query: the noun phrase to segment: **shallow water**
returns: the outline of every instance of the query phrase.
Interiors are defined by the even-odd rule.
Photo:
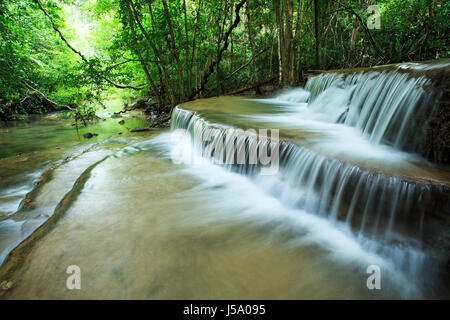
[[[68,119],[60,119],[54,114],[45,116],[31,116],[22,120],[3,123],[0,127],[0,140],[2,147],[0,151],[0,262],[1,265],[10,251],[50,217],[61,199],[67,193],[83,171],[91,165],[112,153],[117,148],[142,139],[142,134],[131,134],[127,128],[146,127],[148,122],[145,117],[139,116],[125,119],[125,125],[117,124],[121,119],[110,119],[101,120],[86,127],[80,127],[79,132],[72,125],[73,121]],[[82,138],[85,132],[98,133],[96,137],[89,139]]]

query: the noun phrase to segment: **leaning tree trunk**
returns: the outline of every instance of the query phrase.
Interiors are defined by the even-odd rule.
[[[128,8],[129,12],[129,18],[130,26],[132,33],[134,45],[134,51],[138,57],[140,63],[148,82],[150,85],[159,105],[162,105],[162,101],[161,96],[151,76],[146,63],[144,60],[139,47],[134,24],[134,20],[132,15],[131,13],[131,9],[130,7]]]
[[[314,18],[315,38],[315,61],[316,67],[319,71],[321,68],[321,63],[320,44],[320,38],[319,34],[320,24],[320,7],[319,0],[314,0]]]
[[[170,34],[170,43],[167,44],[171,45],[172,50],[174,59],[175,57],[176,64],[176,68],[175,68],[178,76],[179,90],[180,92],[179,97],[179,101],[184,101],[184,94],[185,96],[184,88],[184,83],[183,70],[181,62],[179,57],[179,53],[175,43],[175,36],[172,24],[172,22],[170,14],[166,0],[162,0],[163,5],[165,14],[166,16]]]

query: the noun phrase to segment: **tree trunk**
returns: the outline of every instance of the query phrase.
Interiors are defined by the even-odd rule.
[[[294,64],[296,76],[294,79],[295,81],[299,82],[304,79],[302,79],[302,73],[300,69],[301,49],[298,44],[301,35],[304,15],[303,12],[303,1],[299,0],[298,6],[297,19],[295,30],[294,39]]]
[[[177,48],[175,42],[175,37],[172,24],[170,13],[167,5],[167,1],[166,0],[162,0],[163,5],[165,14],[166,16],[170,34],[170,42],[175,60],[176,62],[176,71],[178,75],[178,79],[180,95],[179,96],[179,101],[184,101],[184,82],[183,71]]]
[[[286,6],[285,17],[286,15],[285,39],[286,45],[285,43],[286,58],[287,68],[286,66],[287,84],[289,86],[294,84],[294,58],[293,35],[293,0],[286,0]]]
[[[226,33],[224,37],[224,44],[219,51],[218,57],[216,60],[209,64],[208,68],[201,81],[200,86],[197,90],[193,92],[189,98],[190,100],[194,98],[198,93],[204,91],[207,81],[210,76],[214,71],[215,66],[220,63],[222,56],[223,52],[227,50],[228,46],[228,40],[232,31],[236,28],[240,21],[240,17],[239,13],[243,5],[245,4],[246,0],[241,0],[237,5],[235,9],[235,19],[233,23],[229,28]]]
[[[253,36],[251,22],[251,16],[250,11],[249,4],[247,1],[246,7],[247,27],[248,38],[251,50],[251,53],[252,57],[256,55],[255,48],[254,40]],[[256,65],[254,62],[251,69],[253,71],[254,77],[255,82],[257,82],[259,77],[258,76]]]
[[[188,28],[187,13],[186,0],[183,0],[184,21],[185,25],[185,42],[186,40],[185,49],[185,67],[189,66],[188,65],[189,59],[189,39]],[[191,82],[192,74],[188,68],[187,73],[187,77],[188,91],[190,91],[191,87]]]
[[[355,17],[353,25],[353,28],[350,41],[350,45],[348,55],[348,64],[350,63],[351,55],[351,54],[353,50],[354,49],[357,32],[359,27],[358,26],[358,21],[356,17]]]
[[[320,7],[319,0],[314,0],[314,18],[315,38],[315,60],[316,68],[320,70],[321,68],[321,61],[320,38],[319,34],[320,30]]]
[[[194,33],[192,43],[192,52],[191,57],[190,64],[187,66],[192,79],[193,70],[194,66],[194,59],[196,51],[196,43],[198,27],[199,22],[199,18],[202,1],[203,0],[199,0],[199,1],[196,13],[196,20],[194,28]],[[198,83],[198,72],[195,72],[195,78],[194,87],[197,88],[198,86],[197,81]],[[191,83],[189,89],[189,93],[190,95],[193,89]]]
[[[143,27],[139,20],[136,16],[136,19],[141,30],[146,38],[152,49],[154,53],[161,62],[160,65],[163,71],[164,75],[164,83],[167,88],[172,107],[176,104],[176,99],[173,88],[170,83],[170,77],[167,71],[165,61],[161,53],[161,49],[152,40],[149,35]],[[151,0],[148,0],[148,4],[152,25],[153,31],[155,27],[155,23],[151,4]]]
[[[134,51],[138,57],[140,63],[148,82],[150,85],[159,105],[163,105],[162,100],[159,92],[149,72],[146,64],[143,58],[140,50],[139,47],[137,38],[134,25],[135,22],[133,18],[131,10],[132,10],[130,6],[128,8],[128,15],[130,26],[132,33],[134,45],[133,50],[134,48]]]
[[[293,0],[284,0],[280,1],[274,0],[273,4],[275,9],[278,33],[279,55],[281,83],[285,87],[292,85],[294,82],[294,62],[293,33]]]

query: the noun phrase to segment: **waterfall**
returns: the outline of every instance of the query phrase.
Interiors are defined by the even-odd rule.
[[[408,277],[413,277],[427,269],[429,276],[434,278],[441,262],[434,261],[434,250],[429,244],[436,240],[438,232],[436,228],[430,229],[427,225],[436,223],[436,217],[430,216],[430,212],[438,215],[449,214],[450,205],[447,188],[439,185],[425,185],[415,181],[408,181],[396,176],[387,176],[382,173],[372,172],[285,141],[279,143],[280,170],[276,176],[258,176],[259,167],[248,163],[250,149],[259,143],[250,136],[241,136],[232,128],[210,123],[189,110],[175,108],[172,117],[172,130],[185,129],[189,132],[194,152],[205,156],[204,150],[208,147],[203,144],[202,135],[206,132],[220,143],[227,144],[234,140],[234,151],[245,150],[245,162],[241,164],[219,164],[228,170],[248,176],[256,185],[288,207],[302,210],[310,214],[319,216],[347,232],[352,233],[366,251],[378,254],[398,268]],[[215,155],[208,154],[211,160]]]
[[[383,255],[409,272],[421,272],[423,266],[427,265],[427,271],[443,263],[441,248],[449,245],[441,236],[449,225],[440,222],[442,218],[450,216],[450,191],[448,182],[411,176],[397,175],[382,170],[373,162],[353,161],[352,156],[357,152],[356,145],[346,157],[338,157],[327,147],[333,144],[352,143],[351,139],[345,142],[346,129],[338,139],[331,135],[325,139],[325,143],[318,138],[295,141],[281,137],[280,142],[269,140],[267,145],[277,145],[279,155],[279,171],[273,176],[258,175],[263,165],[250,163],[252,149],[264,147],[254,135],[245,133],[226,122],[227,116],[219,122],[207,119],[215,109],[213,104],[206,113],[203,106],[198,112],[195,107],[181,105],[174,109],[171,122],[171,130],[182,129],[187,130],[194,153],[209,160],[226,159],[230,154],[210,153],[211,144],[222,145],[221,151],[231,146],[233,157],[240,152],[244,154],[244,162],[230,164],[219,162],[225,169],[245,175],[266,192],[274,196],[286,206],[326,219],[330,223],[353,234],[366,249]],[[268,123],[272,119],[274,126],[285,123],[291,125],[297,121],[303,121],[299,129],[288,125],[289,130],[305,130],[304,123],[312,123],[312,128],[321,128],[317,123],[329,123],[340,128],[348,128],[376,150],[386,152],[380,159],[390,159],[399,153],[408,155],[397,158],[399,166],[410,166],[409,160],[421,161],[400,150],[418,151],[426,134],[427,122],[435,108],[436,97],[424,88],[431,82],[423,76],[413,78],[405,74],[394,72],[371,72],[346,75],[331,73],[310,78],[304,89],[300,88],[284,92],[276,97],[260,102],[274,105],[274,112],[244,116],[250,123]],[[366,153],[369,149],[361,148],[359,153]],[[205,144],[204,135],[212,142]],[[286,111],[280,113],[280,104]]]
[[[382,235],[387,238],[394,237],[397,232],[419,239],[423,238],[423,223],[427,209],[431,205],[435,206],[438,198],[444,206],[448,204],[448,199],[439,196],[442,192],[442,185],[424,185],[420,183],[363,169],[340,160],[331,158],[309,149],[284,141],[279,142],[280,170],[276,178],[264,179],[258,178],[267,190],[275,195],[284,203],[290,206],[303,209],[310,213],[324,216],[333,221],[342,220],[358,234]],[[229,127],[209,123],[192,112],[176,107],[172,117],[172,129],[186,129],[192,137],[192,143],[197,154],[214,158],[216,154],[205,153],[207,147],[203,142],[202,135],[209,134],[215,142],[219,141],[225,146],[220,150],[225,150],[227,145],[232,144],[234,153],[245,152],[245,162],[240,164],[223,164],[227,169],[246,174],[255,175],[259,167],[249,164],[249,151],[252,145],[258,146],[258,142],[251,137],[243,135]]]
[[[338,110],[343,110],[336,122],[343,123],[348,126],[356,127],[364,137],[374,144],[386,144],[391,145],[397,149],[413,152],[419,152],[426,136],[426,130],[428,121],[435,110],[435,95],[424,89],[430,82],[425,76],[414,78],[407,73],[391,72],[380,72],[357,73],[346,76],[342,74],[328,73],[309,78],[305,86],[306,90],[310,91],[309,104],[313,107],[315,101],[325,97],[332,99],[334,91],[338,88],[349,93],[348,98],[344,101],[336,101],[332,106]]]

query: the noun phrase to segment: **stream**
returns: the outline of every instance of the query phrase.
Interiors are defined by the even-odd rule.
[[[362,74],[344,78],[335,74],[311,78],[305,87],[282,92],[272,98],[224,97],[197,100],[180,105],[172,113],[171,128],[132,133],[130,129],[148,126],[146,118],[138,113],[124,115],[122,119],[108,117],[79,131],[79,137],[70,120],[59,119],[56,115],[37,116],[2,124],[0,131],[0,280],[9,285],[0,292],[0,299],[410,299],[450,297],[448,283],[441,262],[448,258],[436,245],[435,232],[448,231],[448,225],[433,220],[435,215],[448,213],[449,169],[433,164],[417,153],[421,132],[408,126],[418,114],[428,114],[434,99],[421,89],[427,79],[410,79],[394,72]],[[244,130],[262,128],[279,130],[279,167],[271,175],[260,175],[261,166],[248,164],[251,135],[240,140],[236,128]],[[204,156],[205,146],[201,138],[205,133],[226,145],[233,139],[231,150],[246,150],[244,164],[216,164],[213,157]],[[81,290],[68,290],[66,270],[73,264],[81,269]],[[376,265],[381,271],[381,289],[371,290],[367,287],[368,267]],[[173,163],[174,152],[186,160],[197,160]],[[431,203],[444,203],[435,207],[431,218],[427,210]],[[181,130],[188,133],[175,141],[173,133]],[[88,131],[99,135],[87,140],[81,136]]]

